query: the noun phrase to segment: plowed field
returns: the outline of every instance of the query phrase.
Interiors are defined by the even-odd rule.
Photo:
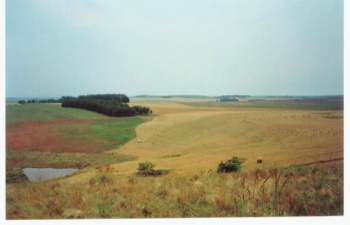
[[[34,150],[44,152],[60,151],[63,152],[82,152],[89,153],[104,150],[104,147],[114,143],[108,140],[98,139],[92,140],[86,136],[84,141],[84,134],[92,130],[92,125],[96,122],[93,120],[84,120],[82,121],[59,121],[39,122],[21,123],[7,126],[6,141],[8,147],[15,151],[23,151]],[[80,133],[79,137],[77,137],[72,133]]]

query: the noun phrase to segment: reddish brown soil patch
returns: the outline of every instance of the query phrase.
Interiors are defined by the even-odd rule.
[[[26,151],[33,150],[45,152],[57,151],[68,152],[79,152],[90,153],[102,150],[111,142],[104,140],[99,140],[93,143],[89,137],[93,138],[93,132],[86,132],[86,130],[91,128],[95,122],[94,120],[74,121],[69,120],[67,121],[32,122],[11,125],[7,126],[6,135],[6,145],[15,151]],[[65,127],[69,127],[70,125],[74,126],[79,124],[83,126],[77,126],[76,131],[83,130],[87,133],[86,138],[75,135],[68,136]]]

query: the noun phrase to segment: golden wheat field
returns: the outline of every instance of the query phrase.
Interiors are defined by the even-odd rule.
[[[246,159],[245,165],[246,169],[255,169],[257,157],[262,157],[266,166],[279,166],[277,167],[305,164],[323,161],[333,161],[333,163],[343,163],[343,126],[342,111],[331,111],[332,115],[337,115],[340,119],[335,119],[324,117],[331,112],[322,111],[270,109],[238,109],[193,107],[170,101],[151,101],[143,100],[142,104],[151,108],[156,116],[152,120],[141,125],[136,128],[137,137],[119,149],[108,151],[112,153],[129,154],[138,156],[138,160],[121,164],[115,164],[115,169],[121,174],[127,174],[135,172],[138,162],[147,160],[156,163],[157,167],[170,169],[177,172],[196,171],[211,168],[215,170],[219,162],[227,159],[235,155]],[[141,143],[136,142],[141,139]]]

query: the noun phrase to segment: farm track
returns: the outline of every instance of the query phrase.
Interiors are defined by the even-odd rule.
[[[294,165],[297,166],[308,166],[310,165],[327,163],[338,161],[342,161],[345,159],[343,158],[334,158],[336,159],[322,160],[310,163],[300,164]]]

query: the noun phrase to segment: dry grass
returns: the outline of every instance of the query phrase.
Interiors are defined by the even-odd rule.
[[[241,217],[264,216],[296,216],[343,215],[343,176],[341,167],[301,167],[281,169],[267,169],[261,168],[255,171],[229,174],[218,174],[212,171],[204,171],[196,173],[189,173],[185,176],[175,173],[158,177],[140,177],[134,176],[120,177],[112,167],[95,169],[94,173],[74,183],[62,180],[40,183],[31,183],[13,184],[8,188],[7,201],[7,219],[60,218],[141,218],[152,217],[156,218],[193,217]]]

